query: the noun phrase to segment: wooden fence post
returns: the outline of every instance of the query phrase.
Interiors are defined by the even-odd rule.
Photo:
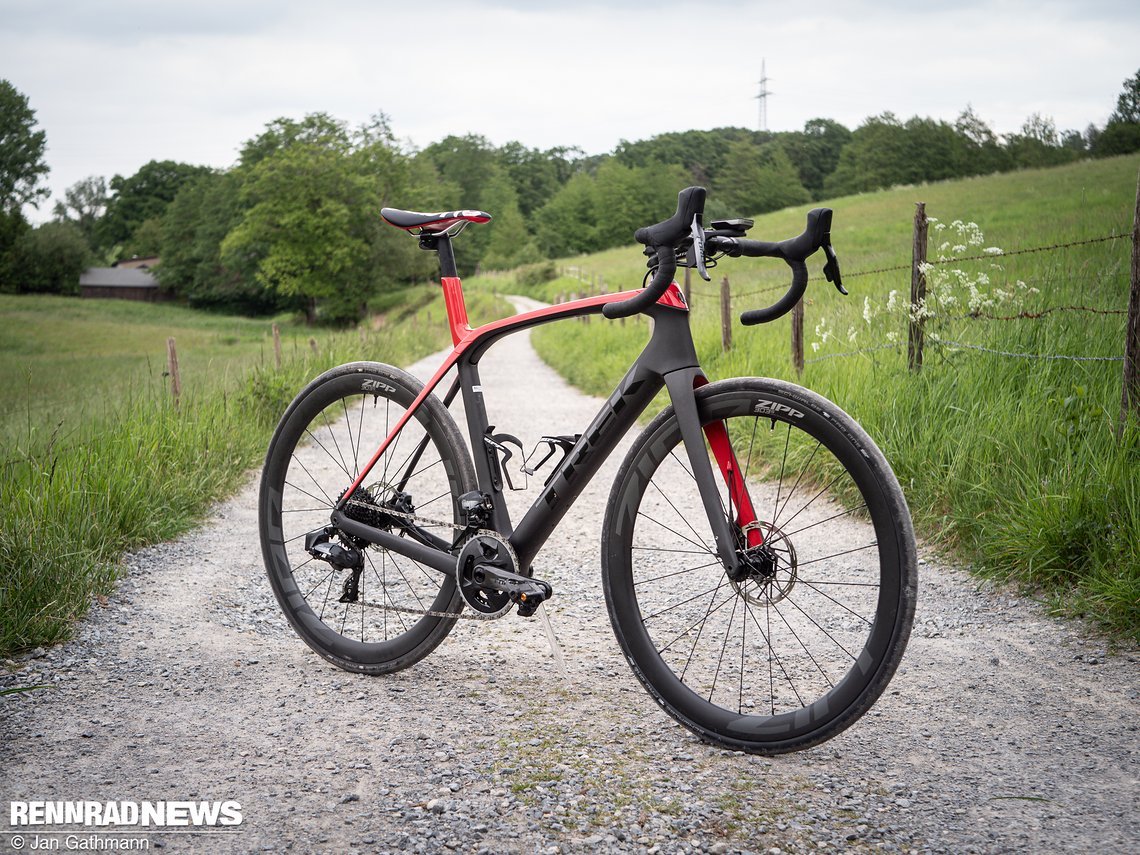
[[[729,280],[727,275],[722,278],[720,299],[721,313],[722,351],[727,352],[731,349],[732,341],[731,306],[731,301]]]
[[[275,362],[277,370],[280,370],[282,366],[282,355],[280,333],[279,328],[277,324],[272,324],[272,331],[274,344]]]
[[[803,336],[804,316],[804,303],[801,298],[793,308],[791,318],[791,342],[792,360],[798,377],[802,374],[804,367],[804,340]]]
[[[309,344],[311,349],[314,356],[318,356],[319,354],[318,345],[316,340],[313,336],[309,340]]]
[[[168,337],[167,341],[168,361],[168,372],[171,379],[171,387],[174,404],[176,408],[179,404],[181,388],[179,367],[175,341],[174,337]]]
[[[925,202],[918,202],[916,206],[914,226],[912,257],[911,305],[911,317],[909,325],[908,348],[908,366],[910,370],[917,372],[921,370],[923,359],[924,333],[922,312],[924,308],[927,282],[924,268],[927,258],[928,221],[925,212]]]
[[[1140,176],[1138,176],[1137,194],[1132,239],[1130,293],[1126,328],[1123,376],[1121,413],[1117,433],[1117,437],[1122,437],[1130,417],[1140,419]]]

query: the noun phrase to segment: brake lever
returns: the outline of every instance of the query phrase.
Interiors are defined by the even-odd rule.
[[[707,270],[705,263],[705,231],[702,226],[698,215],[694,215],[690,229],[692,240],[691,250],[696,268],[700,276],[706,281],[711,281],[711,277]]]
[[[849,293],[842,284],[841,274],[838,259],[830,241],[823,244],[823,249],[827,260],[824,266],[823,271],[827,281],[832,282],[841,295],[847,296]]]

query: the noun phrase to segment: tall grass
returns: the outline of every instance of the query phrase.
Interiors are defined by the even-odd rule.
[[[921,374],[906,369],[905,328],[882,317],[870,326],[862,318],[865,296],[884,300],[892,289],[909,294],[908,271],[848,278],[852,297],[842,298],[822,279],[814,279],[808,293],[805,328],[809,357],[834,356],[807,365],[800,382],[837,402],[859,420],[883,448],[903,486],[920,532],[930,541],[955,551],[979,572],[1033,589],[1058,612],[1089,616],[1111,632],[1140,640],[1140,426],[1133,425],[1119,442],[1114,435],[1121,396],[1121,363],[1023,359],[945,347],[929,346]],[[986,232],[986,243],[1012,250],[1130,233],[1139,159],[1130,157],[1054,169],[972,179],[835,200],[833,239],[846,273],[909,264],[913,202],[924,200],[931,217],[977,221]],[[1039,290],[1024,306],[1027,311],[1068,304],[1120,309],[1127,305],[1129,241],[1121,240],[1003,258],[993,276],[1025,281]],[[1037,320],[991,321],[964,319],[940,327],[942,338],[1014,353],[1119,357],[1123,347],[1124,316],[1060,311]],[[574,322],[543,327],[533,337],[539,353],[573,383],[593,393],[608,394],[649,336],[646,324],[596,321],[587,326]],[[733,350],[721,353],[719,314],[714,288],[694,278],[693,330],[701,360],[711,378],[759,374],[793,379],[787,319],[760,329],[735,326]],[[568,261],[605,279],[610,291],[638,286],[645,267],[637,249],[632,247]],[[714,271],[714,280],[727,271],[736,296],[788,282],[783,264],[743,260]],[[757,218],[754,236],[779,239],[803,228],[805,208]],[[810,350],[815,325],[824,317],[841,333],[856,327],[857,338]],[[549,298],[584,286],[565,278],[530,288],[530,293]],[[733,313],[775,300],[776,292],[736,299]],[[854,356],[837,356],[845,351],[887,345],[890,332],[902,340],[898,347]]]
[[[293,395],[318,372],[348,360],[369,359],[403,365],[449,344],[442,299],[433,291],[419,289],[389,311],[382,328],[321,335],[315,354],[307,344],[286,347],[284,365],[277,369],[271,347],[265,358],[205,361],[183,358],[183,397],[176,408],[162,377],[139,377],[138,364],[164,359],[165,338],[148,342],[143,353],[134,348],[128,328],[123,332],[118,376],[105,377],[104,398],[94,407],[81,385],[74,388],[75,409],[58,402],[47,408],[34,406],[35,382],[44,368],[35,362],[35,346],[25,345],[23,356],[29,391],[5,389],[6,409],[22,395],[26,412],[6,411],[8,430],[0,445],[0,655],[64,639],[95,597],[108,594],[120,570],[124,551],[179,535],[197,522],[212,503],[234,491],[263,458],[270,433]],[[165,309],[166,331],[219,327],[223,336],[244,336],[253,322]],[[64,305],[82,317],[71,330],[77,336],[118,324],[116,317],[131,310],[119,304]],[[475,295],[468,305],[473,318],[482,322],[508,313],[510,308],[486,295]],[[9,297],[0,318],[8,329],[21,323],[20,315],[38,311],[34,297],[24,303]],[[187,335],[180,355],[194,356],[193,335]],[[90,376],[77,364],[64,362],[62,371],[74,367],[76,378]],[[256,534],[250,531],[250,547],[255,548]],[[42,344],[42,337],[22,340]]]

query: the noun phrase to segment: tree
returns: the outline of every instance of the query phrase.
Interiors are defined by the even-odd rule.
[[[425,148],[420,155],[431,161],[442,178],[459,187],[459,197],[450,203],[453,207],[476,209],[483,207],[483,188],[496,171],[498,155],[487,139],[479,135],[469,134],[461,137],[452,135]]]
[[[161,262],[155,274],[167,289],[187,299],[191,306],[221,308],[250,313],[261,313],[278,308],[277,295],[263,288],[256,280],[256,267],[252,262],[244,266],[224,263],[221,256],[221,245],[227,234],[240,223],[244,208],[241,198],[242,175],[237,171],[209,173],[183,187],[167,209],[162,221]]]
[[[797,170],[801,184],[806,188],[813,198],[822,198],[826,179],[836,170],[843,147],[851,140],[852,132],[841,124],[830,119],[816,118],[806,122],[803,132],[777,135],[777,140]]]
[[[1116,109],[1109,118],[1109,124],[1140,124],[1140,69],[1136,74],[1123,82],[1123,89],[1118,97]]]
[[[999,139],[986,122],[977,115],[971,105],[967,105],[955,122],[954,129],[961,141],[959,152],[960,162],[958,168],[958,175],[983,175],[1010,169],[1013,164],[1009,154],[1001,145]]]
[[[851,142],[842,150],[837,168],[825,182],[826,192],[830,195],[842,195],[868,191],[909,182],[907,165],[914,159],[909,149],[907,130],[893,113],[887,112],[869,118],[853,132]]]
[[[19,276],[19,290],[23,292],[47,292],[67,294],[77,294],[79,290],[79,276],[87,266],[90,255],[90,249],[85,237],[78,227],[70,223],[51,222],[25,232],[17,243],[15,251]]]
[[[359,318],[370,295],[421,268],[406,262],[415,251],[415,242],[383,224],[378,213],[386,201],[419,195],[427,172],[410,167],[407,157],[397,150],[382,118],[355,130],[324,114],[312,114],[300,122],[279,119],[243,150],[243,164],[239,167],[241,215],[220,245],[220,261],[227,270],[251,270],[255,281],[285,303],[305,310],[308,320],[349,321]]]
[[[759,146],[741,140],[730,147],[721,179],[713,186],[719,200],[733,216],[753,215],[781,209],[809,201],[811,196],[800,181],[799,175],[783,147],[776,141]]]
[[[514,187],[505,175],[500,174],[491,179],[483,189],[483,197],[486,209],[493,212],[493,220],[489,225],[480,227],[478,233],[487,235],[486,245],[481,257],[481,267],[497,270],[506,270],[541,259],[527,229],[527,225],[521,212]]]
[[[53,211],[56,222],[69,222],[77,227],[91,246],[95,246],[95,231],[99,220],[103,214],[108,200],[106,182],[102,177],[92,176],[75,183],[65,191],[64,200],[55,204]]]
[[[1070,149],[1063,148],[1053,119],[1035,112],[1027,118],[1019,133],[1010,135],[1006,140],[1006,148],[1012,158],[1014,165],[1020,168],[1032,168],[1053,166],[1072,161],[1077,155]]]
[[[596,226],[596,235],[601,249],[630,244],[637,229],[660,221],[671,215],[675,209],[678,192],[690,183],[690,178],[685,169],[677,164],[650,163],[645,166],[632,168],[623,165],[615,159],[610,159],[600,166],[595,177],[597,206],[589,217]]]
[[[17,214],[26,203],[36,207],[39,201],[49,195],[48,188],[40,186],[41,181],[50,171],[43,159],[46,145],[46,133],[36,129],[35,112],[30,108],[28,99],[6,80],[0,80],[0,211]]]
[[[582,150],[571,147],[558,147],[543,151],[527,148],[518,142],[512,140],[498,150],[499,160],[514,186],[520,211],[525,216],[529,216],[553,197],[568,180],[574,172],[576,162],[583,154]]]
[[[111,179],[110,188],[113,194],[107,204],[106,212],[96,230],[99,246],[107,250],[127,243],[146,220],[160,218],[183,186],[210,171],[208,167],[197,166],[171,161],[152,161],[139,169],[135,174],[127,178],[117,175]]]
[[[1099,157],[1127,154],[1140,150],[1140,70],[1135,76],[1125,81],[1123,90],[1118,97],[1116,109],[1111,115],[1105,128],[1097,136],[1090,146],[1094,154]]]
[[[535,214],[535,235],[540,251],[548,258],[562,257],[591,252],[602,248],[596,217],[598,206],[598,196],[596,183],[593,177],[582,171],[569,178],[568,182]]]

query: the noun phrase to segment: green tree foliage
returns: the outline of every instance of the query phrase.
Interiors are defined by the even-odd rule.
[[[743,140],[731,145],[720,177],[713,188],[717,198],[730,215],[738,216],[764,213],[807,202],[812,198],[799,179],[799,174],[785,150],[779,143],[771,142],[759,145]]]
[[[576,174],[536,216],[536,238],[539,249],[549,257],[589,252],[630,243],[635,229],[662,220],[675,208],[677,192],[689,182],[685,169],[677,164],[665,165],[654,163],[639,167],[630,167],[612,158],[602,162],[594,175],[583,172]]]
[[[40,185],[49,170],[44,158],[46,135],[44,131],[36,129],[35,113],[30,107],[27,97],[22,94],[7,80],[0,80],[0,212],[19,212],[26,203],[34,206],[49,194],[49,189]]]
[[[238,168],[240,216],[219,247],[219,264],[228,271],[252,271],[252,279],[283,304],[303,309],[310,322],[319,318],[336,323],[356,319],[373,293],[424,270],[423,262],[414,257],[415,241],[383,224],[378,212],[387,201],[415,197],[428,200],[434,194],[423,186],[435,174],[425,167],[413,168],[396,146],[383,116],[376,117],[369,125],[354,130],[326,114],[312,114],[300,122],[282,119],[270,124],[265,133],[246,145]]]
[[[421,156],[433,164],[439,176],[457,187],[460,195],[449,204],[466,209],[482,209],[484,205],[483,190],[491,176],[498,173],[498,155],[486,138],[478,135],[469,134],[464,136],[449,136],[427,147],[421,152]]]
[[[0,292],[16,292],[20,286],[19,260],[16,248],[21,238],[30,228],[27,222],[19,211],[8,211],[0,207]]]
[[[227,266],[221,259],[221,245],[226,236],[240,221],[244,208],[241,198],[241,173],[233,171],[208,173],[182,188],[164,215],[160,265],[155,273],[165,287],[185,298],[193,306],[225,309],[256,314],[278,308],[276,297],[256,281],[256,264]]]
[[[957,169],[956,174],[960,176],[989,174],[1012,169],[1013,162],[1009,152],[1001,146],[999,139],[986,122],[978,116],[971,106],[967,105],[954,124],[954,129],[959,138]]]
[[[553,198],[535,214],[535,236],[540,251],[548,257],[560,257],[592,252],[602,248],[603,244],[596,219],[598,210],[598,194],[595,178],[584,172],[579,172],[569,179]]]
[[[1111,156],[1131,153],[1140,150],[1140,70],[1133,77],[1124,81],[1123,89],[1118,97],[1116,108],[1111,115],[1105,128],[1099,132],[1090,147],[1096,156]]]
[[[683,184],[695,184],[706,186],[714,183],[724,168],[730,148],[734,143],[743,142],[759,143],[766,140],[758,133],[742,128],[728,127],[704,131],[700,130],[665,133],[647,140],[632,142],[622,140],[614,151],[614,158],[627,167],[644,167],[654,164],[673,164],[682,166],[688,174]]]
[[[480,258],[480,267],[487,269],[506,270],[542,259],[529,233],[526,222],[520,209],[516,192],[512,183],[504,173],[494,175],[481,192],[485,208],[494,212],[492,222],[486,226],[480,226],[472,237],[486,235],[486,242]]]
[[[18,290],[22,292],[45,292],[69,294],[77,294],[79,290],[79,276],[88,265],[91,252],[85,236],[78,227],[70,223],[51,222],[24,232],[16,244],[15,251],[19,275]]]
[[[778,141],[797,170],[800,182],[813,198],[822,198],[825,180],[837,167],[842,149],[851,139],[852,132],[841,124],[829,119],[817,118],[807,121],[803,131],[779,135]]]
[[[1140,124],[1140,69],[1134,76],[1124,81],[1122,91],[1118,97],[1116,108],[1109,120],[1109,124]]]
[[[130,242],[136,231],[148,220],[159,219],[184,185],[209,172],[209,168],[170,161],[155,161],[151,160],[130,177],[114,176],[110,183],[111,197],[96,231],[99,247],[109,250],[117,246],[121,247]],[[120,250],[119,257],[130,257],[124,250]]]
[[[77,227],[84,236],[90,246],[94,247],[96,229],[107,205],[108,195],[105,178],[92,176],[75,183],[65,191],[64,200],[55,204],[53,214],[56,221],[71,223]]]
[[[571,147],[558,147],[543,151],[527,148],[518,142],[509,142],[498,150],[499,164],[504,168],[514,187],[520,212],[524,217],[528,217],[552,198],[574,173],[576,163],[583,155],[582,150]]]
[[[1035,112],[1024,123],[1019,133],[1010,135],[1006,141],[1006,148],[1015,166],[1022,168],[1038,168],[1058,165],[1074,160],[1077,156],[1072,150],[1061,146],[1061,138],[1052,119]]]
[[[255,278],[264,288],[303,307],[310,321],[315,320],[319,303],[330,321],[356,316],[375,284],[368,269],[376,226],[363,212],[380,209],[380,197],[353,165],[353,144],[345,125],[323,115],[310,117],[303,134],[275,136],[282,126],[272,127],[261,137],[257,155],[245,166],[241,195],[246,208],[238,225],[224,239],[221,246],[222,261],[227,267],[238,268],[253,264]]]

